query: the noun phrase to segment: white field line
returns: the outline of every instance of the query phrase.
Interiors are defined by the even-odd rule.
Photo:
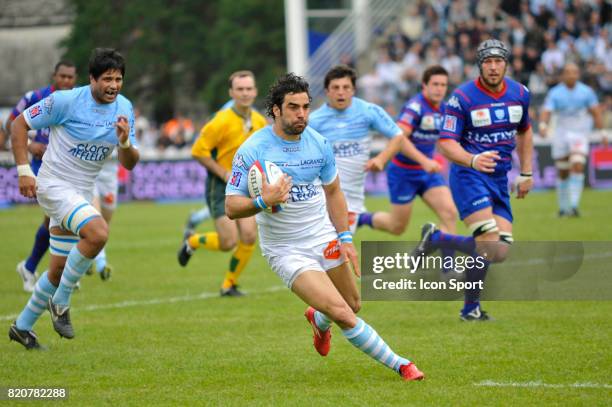
[[[490,380],[485,380],[474,384],[474,386],[487,387],[509,387],[532,388],[552,388],[556,389],[563,388],[579,388],[602,389],[612,389],[612,384],[606,384],[592,383],[588,382],[584,383],[556,384],[545,383],[540,381],[518,382],[497,382]]]
[[[170,304],[180,302],[186,302],[210,299],[213,298],[219,298],[219,292],[204,292],[200,294],[172,297],[158,298],[154,298],[146,300],[128,300],[115,303],[103,304],[95,304],[74,308],[79,311],[94,311],[112,309],[119,309],[131,307],[162,304]],[[254,291],[248,291],[248,295],[254,295],[270,293],[286,289],[286,286],[273,286],[262,290]],[[0,315],[0,321],[11,321],[17,318],[18,314],[11,315]]]

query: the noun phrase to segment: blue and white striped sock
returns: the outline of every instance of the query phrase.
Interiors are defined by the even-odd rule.
[[[569,189],[569,179],[561,179],[559,178],[556,185],[558,201],[559,210],[563,212],[567,212],[570,208]]]
[[[16,325],[19,330],[23,330],[30,331],[37,320],[47,307],[48,298],[49,298],[55,294],[57,288],[48,280],[48,272],[45,272],[38,280],[32,295],[23,311],[21,312],[16,321]]]
[[[583,190],[585,175],[581,173],[571,173],[569,177],[569,199],[571,208],[578,208]]]
[[[361,319],[357,317],[357,323],[354,328],[342,331],[347,340],[356,347],[360,349],[369,356],[399,373],[399,367],[410,363],[410,361],[394,353],[391,349],[372,327],[367,324]]]
[[[101,273],[103,272],[105,267],[106,267],[107,261],[105,250],[105,248],[103,248],[98,254],[95,259],[96,269],[97,273]]]
[[[319,329],[323,331],[327,331],[330,327],[332,323],[332,321],[324,314],[318,311],[315,311],[314,315],[315,323]]]
[[[69,255],[68,255],[59,286],[53,297],[53,303],[62,306],[69,306],[71,295],[76,284],[91,265],[93,260],[82,255],[78,249],[79,248],[75,245],[71,250]]]

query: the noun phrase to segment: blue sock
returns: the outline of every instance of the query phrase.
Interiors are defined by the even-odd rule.
[[[96,270],[99,274],[103,272],[105,267],[106,267],[107,261],[105,250],[104,248],[103,248],[96,257],[95,260]]]
[[[360,349],[369,356],[399,373],[399,367],[410,363],[410,361],[395,354],[374,329],[367,324],[361,319],[357,317],[357,323],[355,327],[351,329],[343,330],[343,334],[351,344]]]
[[[436,230],[431,236],[431,240],[433,248],[446,249],[453,249],[469,255],[473,254],[475,250],[475,239],[471,236],[456,235],[443,232],[440,230]]]
[[[569,177],[569,184],[568,188],[569,190],[569,202],[572,209],[576,209],[579,205],[584,184],[585,175],[581,173],[571,173]]]
[[[67,258],[59,286],[53,297],[53,303],[62,306],[69,306],[71,295],[76,284],[91,265],[94,260],[83,256],[75,245],[71,250]]]
[[[319,329],[323,331],[327,331],[330,327],[332,322],[326,315],[318,311],[315,311],[314,315],[315,323]]]
[[[49,242],[50,236],[49,231],[44,222],[39,226],[39,227],[36,233],[35,238],[34,244],[30,255],[26,261],[25,266],[26,269],[34,274],[39,263],[49,247]]]
[[[556,187],[557,190],[558,204],[560,211],[565,212],[569,211],[570,207],[569,190],[569,179],[558,179]]]
[[[448,247],[444,246],[440,249],[443,260],[443,264],[447,262],[445,260],[449,257],[454,258],[455,253],[455,249]],[[444,268],[444,265],[442,270],[445,274],[454,270],[451,268]]]
[[[197,211],[192,213],[189,218],[188,224],[191,229],[195,229],[196,227],[207,219],[210,218],[210,212],[207,206],[204,206],[204,207]]]
[[[461,314],[466,314],[470,312],[474,309],[479,306],[479,301],[481,289],[476,288],[472,289],[464,289],[464,307]],[[465,271],[465,282],[473,282],[482,281],[484,282],[486,275],[490,262],[485,260],[485,265],[481,268],[475,266],[470,268]],[[473,255],[474,257],[479,256],[475,252]]]
[[[23,330],[30,331],[37,320],[47,307],[48,298],[49,298],[55,294],[57,288],[48,280],[48,272],[45,272],[38,280],[34,290],[26,306],[16,320],[16,325],[18,329]]]
[[[367,225],[371,227],[374,225],[372,225],[373,215],[375,214],[368,212],[364,212],[359,214],[357,225],[359,227],[364,226],[362,225]]]

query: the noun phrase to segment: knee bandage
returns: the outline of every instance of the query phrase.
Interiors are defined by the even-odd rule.
[[[72,232],[78,236],[81,229],[85,225],[94,218],[101,216],[100,214],[92,205],[85,201],[83,201],[74,207],[68,216],[64,219],[63,224],[64,228]]]
[[[73,247],[77,244],[79,240],[78,236],[63,235],[59,235],[51,233],[50,236],[50,243],[49,250],[52,255],[56,256],[67,257]]]
[[[557,160],[556,162],[555,160],[555,165],[558,170],[569,170],[571,165],[569,161],[565,160]]]
[[[498,227],[494,218],[482,221],[473,223],[468,227],[474,238],[488,233],[494,233],[499,231]]]
[[[577,164],[585,164],[587,160],[585,155],[577,153],[574,153],[570,155],[568,166],[570,165]]]
[[[499,231],[500,241],[509,245],[511,245],[514,241],[512,233],[508,232],[503,232]]]

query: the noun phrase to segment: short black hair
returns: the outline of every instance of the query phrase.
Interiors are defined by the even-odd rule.
[[[282,106],[286,94],[307,93],[309,100],[312,100],[309,91],[309,84],[304,78],[293,73],[289,73],[279,77],[269,90],[266,99],[266,112],[268,116],[274,119],[273,107],[278,106],[282,111]]]
[[[432,65],[427,68],[424,72],[422,78],[422,83],[424,84],[428,84],[432,76],[437,75],[443,75],[448,77],[449,76],[448,72],[445,68],[440,65]]]
[[[324,88],[327,89],[329,84],[332,80],[346,77],[350,78],[351,82],[354,88],[356,85],[356,71],[352,68],[347,65],[341,64],[342,65],[337,65],[331,68],[327,73],[324,79]]]
[[[89,74],[96,80],[105,72],[109,70],[119,70],[124,77],[125,73],[125,59],[119,52],[111,48],[95,48],[92,52],[89,61]]]
[[[72,61],[66,60],[61,60],[55,65],[54,69],[54,73],[58,73],[57,72],[61,66],[65,66],[69,68],[76,68],[76,66]]]

